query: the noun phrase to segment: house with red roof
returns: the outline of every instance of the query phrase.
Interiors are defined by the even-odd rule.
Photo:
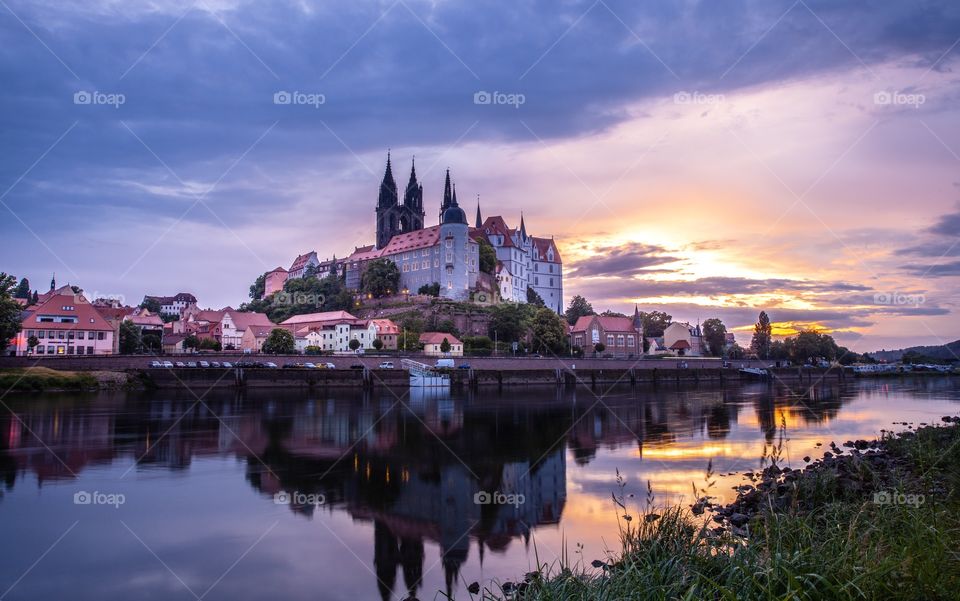
[[[357,340],[360,346],[357,348],[366,350],[374,348],[373,343],[378,337],[377,327],[374,322],[379,321],[384,328],[394,330],[398,329],[391,320],[363,320],[345,311],[332,311],[292,316],[279,325],[293,332],[297,350],[302,352],[309,346],[317,347],[324,351],[339,353],[353,353],[349,345],[352,340]]]
[[[57,356],[72,355],[105,355],[114,353],[115,329],[81,293],[75,293],[68,285],[45,294],[45,299],[22,313],[21,330],[12,343],[17,355]],[[33,348],[29,347],[30,338],[36,338],[38,344]]]
[[[428,356],[463,356],[463,342],[458,339],[450,333],[440,332],[424,332],[420,337],[419,341],[423,346],[424,354]],[[450,344],[450,349],[447,353],[441,350],[444,340]]]
[[[574,325],[570,327],[570,345],[581,348],[587,356],[592,353],[598,344],[602,344],[604,348],[601,354],[627,358],[640,357],[643,353],[643,328],[639,315],[636,311],[633,318],[628,317],[595,315],[581,316]]]

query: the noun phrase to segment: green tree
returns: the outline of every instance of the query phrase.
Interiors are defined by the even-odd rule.
[[[321,347],[313,345],[305,347],[304,354],[307,355],[322,355],[323,352]]]
[[[141,334],[141,343],[143,350],[153,353],[160,353],[162,350],[162,339],[161,334],[154,332],[146,332]]]
[[[519,341],[527,333],[528,319],[534,307],[517,303],[503,303],[493,308],[489,328],[491,337],[500,341],[511,342]]]
[[[439,297],[440,293],[440,286],[439,282],[435,282],[431,284],[426,284],[420,287],[418,291],[418,294],[431,296],[435,297]]]
[[[571,300],[569,305],[565,313],[565,317],[570,325],[574,325],[580,317],[595,314],[592,306],[585,298],[579,295],[575,295]]]
[[[387,259],[377,259],[370,262],[364,270],[361,280],[361,287],[363,292],[371,295],[376,298],[381,298],[390,294],[394,293],[398,290],[401,274],[399,269],[395,263]]]
[[[623,313],[611,310],[607,310],[603,311],[600,315],[602,316],[617,317],[628,317]]]
[[[141,303],[140,308],[146,309],[155,314],[160,314],[161,310],[161,305],[159,301],[155,298],[145,297]]]
[[[711,355],[717,357],[721,356],[726,343],[726,335],[727,331],[725,326],[720,319],[712,318],[703,322],[702,327],[702,334]]]
[[[38,293],[35,289],[34,291],[31,300],[31,304],[35,304],[39,303],[39,297]]]
[[[275,354],[291,354],[295,352],[295,340],[293,335],[290,331],[283,328],[274,328],[270,333],[263,345],[262,350],[264,353]]]
[[[783,361],[790,358],[784,341],[780,340],[775,340],[770,343],[767,359]],[[751,347],[752,352],[757,353],[753,349],[753,347]]]
[[[539,352],[548,353],[557,355],[565,353],[567,344],[566,325],[563,319],[554,311],[545,307],[540,307],[535,313],[531,321],[531,330],[534,349]]]
[[[772,328],[770,320],[765,311],[761,311],[758,318],[758,322],[755,324],[754,333],[751,342],[750,348],[760,359],[776,358],[771,356],[772,332]]]
[[[205,338],[200,341],[199,348],[204,350],[222,351],[222,346],[220,342],[214,339],[210,338]]]
[[[640,312],[640,316],[643,327],[644,337],[662,337],[666,328],[672,321],[672,316],[662,311],[652,311],[650,312]]]
[[[30,336],[27,342],[28,348],[30,353],[33,353],[35,349],[39,344],[39,339],[35,336]]]
[[[746,358],[746,351],[735,342],[727,349],[727,358],[734,360],[740,360]]]
[[[449,353],[451,349],[451,345],[448,339],[444,337],[441,343],[440,348],[441,353]]]
[[[5,349],[21,330],[21,321],[20,316],[23,308],[13,298],[16,281],[13,276],[0,272],[0,353]]]
[[[478,251],[479,255],[479,271],[492,275],[495,273],[497,259],[495,250],[491,244],[485,239],[481,239],[479,243],[479,247]]]
[[[253,300],[261,300],[265,295],[265,290],[266,274],[264,273],[257,277],[254,283],[249,287],[249,297]]]
[[[831,335],[810,330],[800,332],[795,336],[784,340],[786,351],[791,361],[799,363],[821,359],[832,362],[837,356],[838,347]]]
[[[382,349],[384,345],[383,341],[379,338],[376,338],[372,343],[373,348],[378,351],[382,350]]]
[[[198,337],[193,334],[189,334],[184,340],[182,345],[184,349],[198,349],[200,345],[200,341]]]
[[[526,294],[527,303],[542,307],[546,305],[542,298],[533,288],[528,286]]]
[[[119,352],[122,354],[132,354],[140,351],[142,346],[141,331],[139,327],[131,321],[127,320],[123,320],[120,325],[119,330]]]
[[[597,354],[602,353],[606,350],[605,344],[599,342],[594,345],[594,349]]]
[[[359,340],[354,338],[349,341],[348,346],[352,351],[356,351],[360,348],[361,344]]]
[[[27,278],[22,278],[19,283],[14,293],[14,298],[29,300],[31,297],[30,285]]]

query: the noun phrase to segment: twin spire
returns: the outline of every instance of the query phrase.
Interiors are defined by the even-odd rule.
[[[378,202],[378,208],[386,208],[399,204],[398,189],[392,171],[391,155],[389,150],[384,176],[380,186],[380,192]],[[410,177],[404,193],[403,204],[419,211],[422,207],[422,185],[418,182],[415,169],[415,158],[411,166]]]

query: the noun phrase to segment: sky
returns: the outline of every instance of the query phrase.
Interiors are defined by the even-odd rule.
[[[28,279],[42,292],[52,278],[82,286],[89,296],[114,296],[134,305],[146,294],[195,293],[203,307],[238,306],[255,277],[309,250],[342,257],[375,239],[374,207],[389,148],[398,180],[405,183],[413,157],[423,184],[428,226],[435,223],[447,167],[471,219],[478,199],[485,216],[500,214],[515,227],[523,214],[528,232],[556,239],[564,261],[566,300],[581,293],[599,310],[661,310],[690,323],[719,316],[745,346],[760,309],[768,311],[779,335],[817,327],[858,352],[960,339],[960,82],[960,4],[946,0],[832,2],[827,0],[520,1],[386,0],[379,2],[244,1],[0,0],[0,270]]]

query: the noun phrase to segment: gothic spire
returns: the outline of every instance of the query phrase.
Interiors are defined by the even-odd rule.
[[[527,237],[524,220],[522,212],[521,211],[521,216],[520,233],[521,241],[525,242],[527,238]]]
[[[476,214],[475,227],[479,229],[482,225],[482,220],[480,206],[479,193],[477,196],[477,207]]]
[[[56,289],[56,283],[55,276],[55,272],[54,272],[52,277],[50,285],[50,289],[51,291]]]
[[[451,206],[458,206],[458,202],[457,200],[455,182],[453,185],[453,194],[452,199]]]
[[[445,209],[449,207],[452,201],[452,189],[449,169],[447,169],[444,190],[443,202],[442,203],[441,210]]]
[[[415,161],[412,161],[410,176],[407,186],[406,186],[403,204],[417,210],[421,209],[422,203],[422,186],[418,184],[415,168]]]
[[[635,310],[633,318],[633,327],[637,330],[641,329],[642,325],[642,320],[639,312],[638,305],[635,304]]]
[[[388,154],[385,172],[380,188],[378,203],[378,207],[389,207],[397,204],[398,199],[397,188],[392,172],[390,152],[388,150]]]

